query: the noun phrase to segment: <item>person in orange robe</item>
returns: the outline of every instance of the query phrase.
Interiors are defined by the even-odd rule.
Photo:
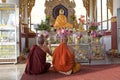
[[[40,45],[33,45],[31,48],[29,53],[28,54],[26,66],[25,71],[25,73],[30,75],[34,74],[35,75],[44,73],[48,71],[51,65],[51,64],[46,62],[46,53],[48,53],[52,56],[51,52],[49,48],[45,43],[45,40],[43,36],[42,36],[38,38],[38,44]]]
[[[63,36],[62,39],[62,41],[58,47],[56,47],[53,53],[53,59],[52,64],[53,62],[53,68],[54,70],[64,74],[66,75],[70,75],[72,73],[78,72],[80,69],[80,63],[75,62],[74,58],[75,60],[74,55],[74,51],[72,47],[68,45],[67,44],[68,39],[67,36]]]
[[[57,17],[55,21],[54,27],[55,29],[64,28],[72,28],[72,25],[71,24],[67,22],[67,19],[65,15],[64,14],[64,10],[62,9],[59,10],[59,15]]]

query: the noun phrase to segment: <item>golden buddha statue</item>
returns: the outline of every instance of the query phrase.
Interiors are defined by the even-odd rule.
[[[59,15],[57,17],[55,21],[54,27],[55,29],[64,28],[72,28],[72,25],[71,24],[67,22],[67,19],[65,15],[64,14],[64,10],[62,9],[59,10]]]

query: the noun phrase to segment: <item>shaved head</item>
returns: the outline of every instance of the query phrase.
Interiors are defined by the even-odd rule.
[[[37,40],[38,44],[39,45],[40,45],[44,44],[45,40],[44,36],[40,36],[40,38],[39,36]]]
[[[68,37],[66,36],[62,36],[61,40],[62,38],[62,42],[67,43],[68,41]]]

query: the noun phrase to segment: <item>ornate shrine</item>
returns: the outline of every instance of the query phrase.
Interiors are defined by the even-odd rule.
[[[66,16],[67,20],[67,22],[72,24],[73,26],[78,26],[77,22],[76,21],[76,25],[75,25],[73,20],[72,20],[71,16],[75,16],[75,11],[74,9],[76,5],[74,0],[45,0],[45,5],[44,3],[45,7],[45,11],[44,11],[47,17],[48,15],[50,18],[50,25],[53,25],[55,23],[56,17],[60,14],[58,13],[61,8],[65,11],[64,15]],[[26,19],[26,12],[24,7],[27,7],[28,10],[27,13],[27,17],[29,18],[31,11],[32,7],[34,6],[35,0],[29,0],[29,2],[25,2],[24,4],[24,1],[21,1],[21,9],[20,7],[22,18],[21,16],[21,20],[20,20],[22,24],[20,25],[26,26],[23,31],[24,32],[25,32],[25,36],[26,40],[25,39],[26,43],[26,47],[27,47],[29,42],[28,41],[28,37],[29,39],[31,35],[28,34],[30,34],[30,30],[29,32],[27,25],[28,27],[29,25],[25,23]],[[90,1],[88,0],[83,0],[83,3],[85,8],[87,12],[87,16],[90,17],[90,12],[92,11],[94,12],[96,8],[95,9],[96,4],[96,0],[92,0],[93,7],[91,11],[90,10]],[[113,5],[112,4],[112,0],[108,0],[108,4],[107,5],[111,12],[112,14],[112,9]],[[102,48],[101,46],[99,47],[97,44],[96,47],[92,47],[95,48],[93,49],[97,51],[99,48]],[[79,40],[83,43],[82,41],[86,41],[87,39],[86,40],[82,40],[83,38],[83,37]],[[91,18],[95,18],[96,15],[93,13],[92,15],[94,16]],[[30,8],[29,10],[28,8],[29,6]],[[81,25],[80,29],[82,27]],[[93,53],[95,52],[94,50]],[[24,30],[28,30],[26,31]],[[29,33],[26,33],[27,32]]]
[[[53,24],[54,24],[55,20],[59,13],[58,13],[61,8],[65,11],[65,16],[66,16],[69,23],[73,23],[71,17],[71,16],[75,15],[75,10],[74,9],[76,5],[74,1],[75,0],[69,1],[71,0],[46,0],[45,5],[46,9],[45,7],[45,14],[49,16],[50,16],[50,23]],[[54,5],[53,6],[53,4],[54,4]]]

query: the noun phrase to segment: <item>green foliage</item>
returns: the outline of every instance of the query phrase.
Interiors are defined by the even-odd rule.
[[[42,22],[42,23],[38,25],[38,29],[36,30],[45,30],[49,32],[50,30],[50,26],[49,22],[50,18],[49,16],[46,16],[45,22]]]
[[[75,21],[76,20],[76,16],[74,15],[71,16],[72,21]]]
[[[50,30],[50,26],[49,25],[45,23],[40,23],[42,24],[38,25],[38,30],[45,30],[49,32]]]
[[[89,29],[94,31],[98,29],[98,26],[91,26]]]

